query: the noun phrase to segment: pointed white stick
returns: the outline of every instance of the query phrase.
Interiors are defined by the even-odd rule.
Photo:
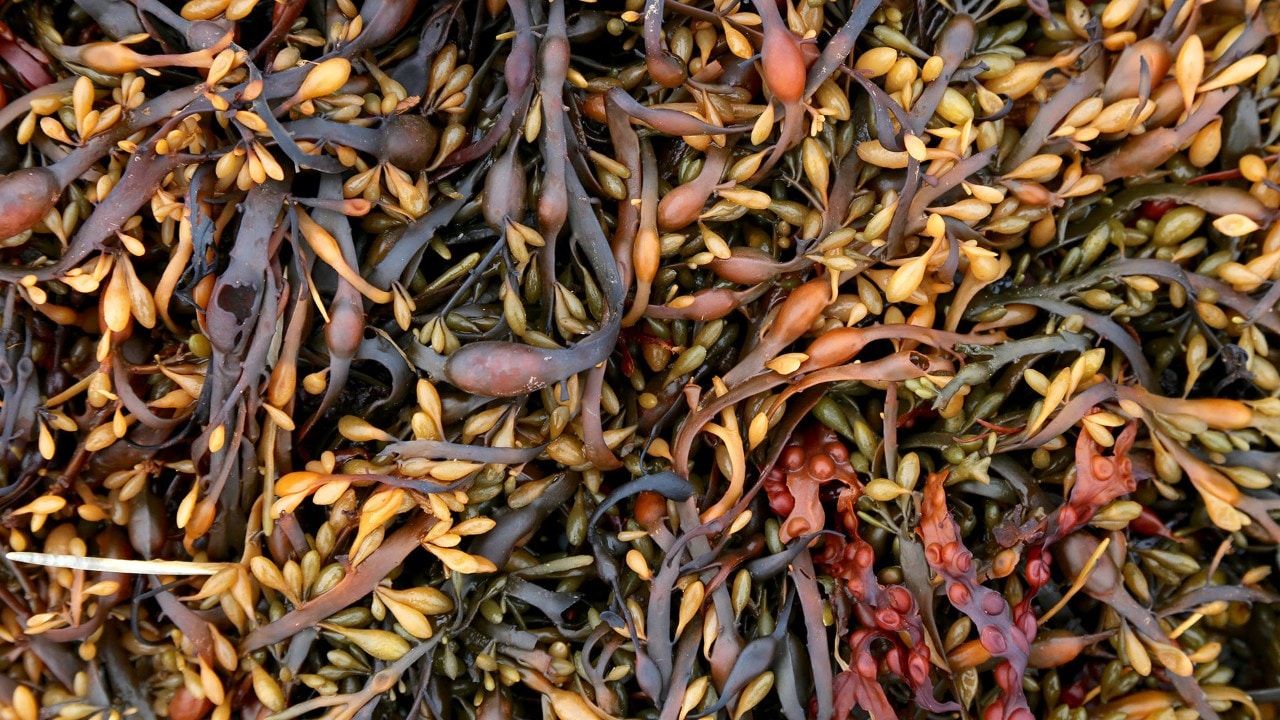
[[[147,575],[212,575],[231,565],[230,563],[192,562],[160,560],[133,560],[46,553],[18,552],[7,552],[6,557],[11,561],[34,565],[92,571]]]

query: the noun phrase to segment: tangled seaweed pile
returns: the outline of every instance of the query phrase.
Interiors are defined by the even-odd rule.
[[[1280,607],[1274,579],[1280,507],[1280,164],[1280,3],[1273,0],[952,0],[951,4],[836,0],[551,0],[191,0],[179,9],[160,0],[9,1],[0,6],[0,508],[0,720],[450,719],[673,720],[766,713],[792,720],[952,716],[985,720],[1274,717],[1280,694]]]

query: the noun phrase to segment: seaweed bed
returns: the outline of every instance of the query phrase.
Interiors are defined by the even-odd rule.
[[[700,717],[1054,719],[1274,718],[1280,705],[1280,597],[1273,574],[1280,538],[1280,3],[1276,0],[312,0],[0,0],[0,720],[374,720],[693,720]]]

